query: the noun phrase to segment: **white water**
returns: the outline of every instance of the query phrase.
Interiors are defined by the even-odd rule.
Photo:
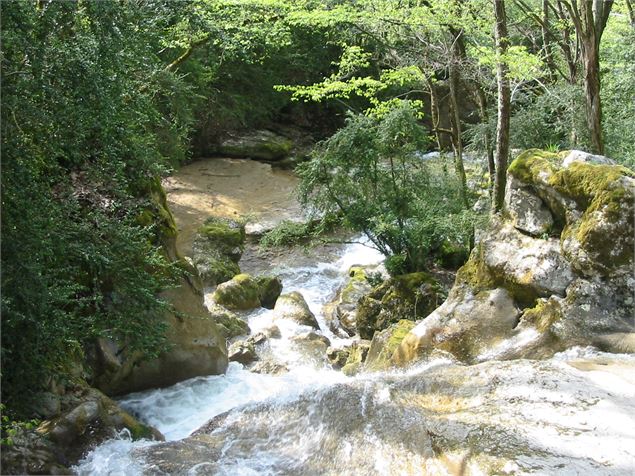
[[[168,388],[133,394],[121,399],[121,405],[161,431],[171,442],[185,438],[215,416],[235,410],[210,434],[210,454],[186,454],[193,446],[184,446],[185,470],[175,470],[179,474],[224,474],[229,475],[298,474],[354,475],[359,474],[455,474],[463,455],[475,451],[474,459],[464,460],[468,474],[631,475],[635,470],[635,355],[604,354],[589,348],[573,348],[546,361],[486,362],[471,368],[441,359],[404,370],[346,377],[328,366],[323,356],[313,356],[291,339],[309,328],[276,320],[282,339],[269,339],[267,353],[286,365],[290,372],[280,375],[255,374],[232,362],[225,375],[191,379]],[[285,292],[301,291],[318,320],[324,333],[335,344],[342,342],[328,330],[321,310],[343,282],[351,265],[378,263],[382,256],[359,244],[344,248],[340,260],[308,267],[271,270],[282,277]],[[101,445],[74,468],[81,475],[105,475],[172,474],[141,459],[134,450],[158,444],[150,441],[133,441],[125,433]],[[247,316],[253,333],[273,323],[271,311],[259,310]],[[427,445],[429,435],[437,434],[451,442],[436,455]],[[495,358],[516,340],[493,348],[483,359]],[[491,470],[489,464],[500,458],[505,468]],[[521,339],[533,339],[531,333]]]
[[[319,359],[305,354],[291,338],[311,329],[288,321],[275,321],[281,332],[281,339],[270,339],[267,343],[268,353],[287,366],[289,372],[279,375],[257,374],[244,369],[241,364],[231,362],[225,375],[200,377],[181,382],[171,387],[132,394],[119,400],[122,407],[163,433],[168,441],[184,438],[212,418],[231,409],[248,404],[273,399],[280,404],[297,398],[300,394],[347,380],[341,372],[332,370],[323,356]],[[375,265],[383,261],[383,256],[360,238],[359,243],[348,245],[342,250],[341,258],[332,263],[318,263],[313,266],[270,270],[281,277],[285,293],[296,291],[301,293],[319,322],[322,332],[335,346],[346,341],[337,337],[328,328],[322,310],[323,306],[333,298],[337,289],[345,282],[348,270],[354,265]],[[101,445],[83,459],[75,469],[81,475],[92,475],[141,474],[143,469],[130,455],[132,450],[154,444],[147,441],[132,442],[126,432]],[[273,324],[272,310],[260,309],[247,316],[253,334]]]

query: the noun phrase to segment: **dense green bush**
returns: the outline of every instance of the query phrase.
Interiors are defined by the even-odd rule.
[[[301,178],[300,195],[302,202],[320,213],[336,213],[341,215],[348,226],[365,234],[376,248],[386,256],[388,269],[392,273],[411,272],[427,268],[432,252],[447,240],[468,245],[472,230],[473,214],[465,209],[461,201],[458,181],[435,164],[427,163],[419,158],[418,151],[426,149],[427,135],[419,124],[416,113],[408,102],[402,102],[380,119],[359,115],[349,117],[346,127],[319,145],[312,161],[300,165],[298,172]]]
[[[2,71],[2,399],[10,411],[27,413],[30,400],[53,377],[61,381],[69,376],[71,368],[81,364],[83,344],[98,336],[114,337],[128,347],[152,355],[162,348],[164,330],[160,319],[167,306],[157,295],[174,281],[177,272],[164,256],[157,237],[170,230],[157,230],[158,224],[139,219],[145,213],[160,212],[148,195],[148,185],[163,172],[168,161],[161,152],[166,135],[171,138],[170,154],[186,148],[176,112],[166,117],[162,98],[173,93],[162,86],[166,74],[163,62],[157,55],[160,31],[136,27],[168,15],[159,2],[144,9],[136,1],[120,5],[113,2],[10,2],[2,4]],[[168,120],[176,121],[173,129],[163,127]]]

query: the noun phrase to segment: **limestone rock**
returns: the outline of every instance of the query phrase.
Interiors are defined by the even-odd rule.
[[[209,307],[211,313],[215,318],[219,331],[226,339],[231,339],[238,336],[248,334],[250,333],[250,329],[248,323],[236,314],[228,310],[221,306],[212,303]]]
[[[392,356],[403,340],[406,335],[415,327],[415,322],[408,320],[401,320],[382,331],[376,332],[370,344],[364,367],[365,370],[372,371],[384,370],[392,366]]]
[[[549,233],[552,229],[554,225],[554,221],[550,211],[539,197],[529,191],[518,181],[511,175],[510,180],[507,186],[505,198],[505,206],[507,211],[510,215],[514,227],[533,236],[539,236]]]
[[[372,339],[375,331],[379,331],[402,319],[416,320],[418,318],[424,317],[438,306],[442,300],[439,285],[431,276],[422,272],[418,272],[394,277],[386,281],[370,293],[359,300],[356,315],[357,333],[364,339]]]
[[[231,310],[248,310],[260,307],[260,300],[259,295],[260,289],[256,280],[247,274],[239,274],[228,281],[219,285],[213,295],[214,302]]]
[[[250,364],[258,359],[256,352],[254,343],[247,341],[237,341],[229,346],[228,351],[229,356],[229,360],[233,362],[238,362],[244,365]]]
[[[319,330],[319,325],[314,315],[310,310],[303,296],[299,292],[295,291],[288,294],[284,294],[279,297],[274,308],[274,319],[289,319],[299,324],[309,326]]]
[[[297,342],[318,342],[324,344],[327,348],[330,344],[330,340],[322,334],[312,330],[307,332],[296,335],[291,338],[292,341]]]
[[[370,346],[370,342],[367,340],[354,341],[349,348],[348,356],[345,364],[341,369],[344,374],[348,376],[353,376],[362,370],[364,362],[366,361]]]
[[[273,309],[278,298],[282,292],[283,286],[279,277],[275,276],[259,276],[255,278],[260,292],[258,293],[261,306],[268,309]]]
[[[293,141],[267,130],[260,130],[245,133],[240,135],[236,134],[226,138],[219,143],[218,150],[219,154],[231,157],[259,159],[269,161],[276,161],[286,158],[290,153],[293,146]]]
[[[635,280],[633,276],[635,222],[635,174],[629,170],[612,164],[610,160],[576,151],[560,155],[534,150],[520,154],[508,169],[507,215],[492,221],[487,229],[478,234],[477,243],[468,261],[458,272],[456,282],[445,303],[416,326],[404,339],[392,357],[393,362],[403,364],[414,361],[438,351],[445,351],[462,361],[471,363],[490,359],[545,358],[573,346],[596,345],[606,350],[619,351],[633,348]],[[534,236],[548,225],[551,236]],[[553,219],[551,226],[546,211]]]
[[[349,280],[339,292],[334,303],[333,309],[339,325],[346,331],[348,335],[354,335],[356,331],[356,311],[359,299],[372,291],[372,287],[366,278],[366,273],[363,267],[352,267],[349,271]]]
[[[350,348],[346,346],[344,347],[329,347],[326,352],[327,357],[332,366],[336,369],[341,369],[345,365],[347,360],[350,353]]]
[[[234,276],[240,273],[238,263],[244,249],[245,235],[245,226],[238,222],[228,219],[212,217],[206,220],[203,226],[199,229],[192,246],[193,262],[205,284],[211,287],[229,280]]]

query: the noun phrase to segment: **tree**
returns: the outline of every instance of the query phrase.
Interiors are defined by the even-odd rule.
[[[427,269],[434,252],[445,242],[462,245],[467,249],[473,223],[473,213],[465,209],[456,178],[446,174],[440,164],[424,162],[416,152],[426,145],[426,132],[418,123],[416,112],[408,102],[395,104],[382,118],[351,114],[346,126],[318,146],[311,161],[301,165],[298,171],[301,179],[300,196],[302,202],[321,214],[339,214],[353,230],[365,233],[376,249],[387,257],[386,266],[393,275]]]
[[[600,42],[608,20],[613,4],[613,0],[582,0],[578,3],[574,0],[562,1],[574,25],[578,39],[580,43],[584,70],[584,86],[586,98],[586,113],[587,125],[590,134],[592,151],[599,154],[604,154],[604,144],[602,128],[602,108],[600,90]]]
[[[507,164],[509,152],[510,101],[510,89],[508,75],[508,68],[505,62],[505,57],[508,47],[508,38],[506,14],[504,0],[494,0],[495,28],[495,34],[496,48],[498,57],[496,65],[498,92],[497,114],[496,149],[495,157],[496,167],[496,177],[494,187],[494,193],[492,205],[495,212],[502,210],[505,192]]]

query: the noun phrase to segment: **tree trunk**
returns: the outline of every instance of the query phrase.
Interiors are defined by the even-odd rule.
[[[485,145],[488,163],[489,183],[489,190],[490,196],[493,196],[493,191],[495,180],[495,174],[496,168],[495,163],[494,152],[492,144],[492,140],[489,127],[486,127],[485,132]],[[480,121],[482,123],[488,125],[489,121],[489,116],[487,110],[487,98],[484,89],[478,85],[475,88],[475,93],[479,109]]]
[[[454,153],[454,160],[455,170],[460,183],[460,190],[461,198],[465,206],[468,207],[467,190],[467,183],[463,160],[462,129],[460,119],[460,111],[458,103],[458,91],[460,83],[460,72],[459,65],[461,61],[465,56],[464,47],[462,39],[462,32],[450,28],[453,38],[453,42],[451,48],[451,57],[449,69],[450,100],[451,112],[452,138]]]
[[[583,41],[582,46],[584,66],[584,82],[586,101],[586,112],[587,126],[589,130],[592,152],[602,155],[604,152],[604,146],[601,121],[602,115],[600,92],[599,53],[599,45],[593,41]]]
[[[503,0],[493,0],[495,17],[495,39],[498,58],[497,63],[498,109],[496,140],[496,152],[495,156],[496,170],[492,208],[495,213],[502,210],[504,201],[506,181],[507,161],[509,153],[510,102],[510,88],[508,75],[508,68],[503,58],[507,51],[508,45],[508,38],[505,5]]]

